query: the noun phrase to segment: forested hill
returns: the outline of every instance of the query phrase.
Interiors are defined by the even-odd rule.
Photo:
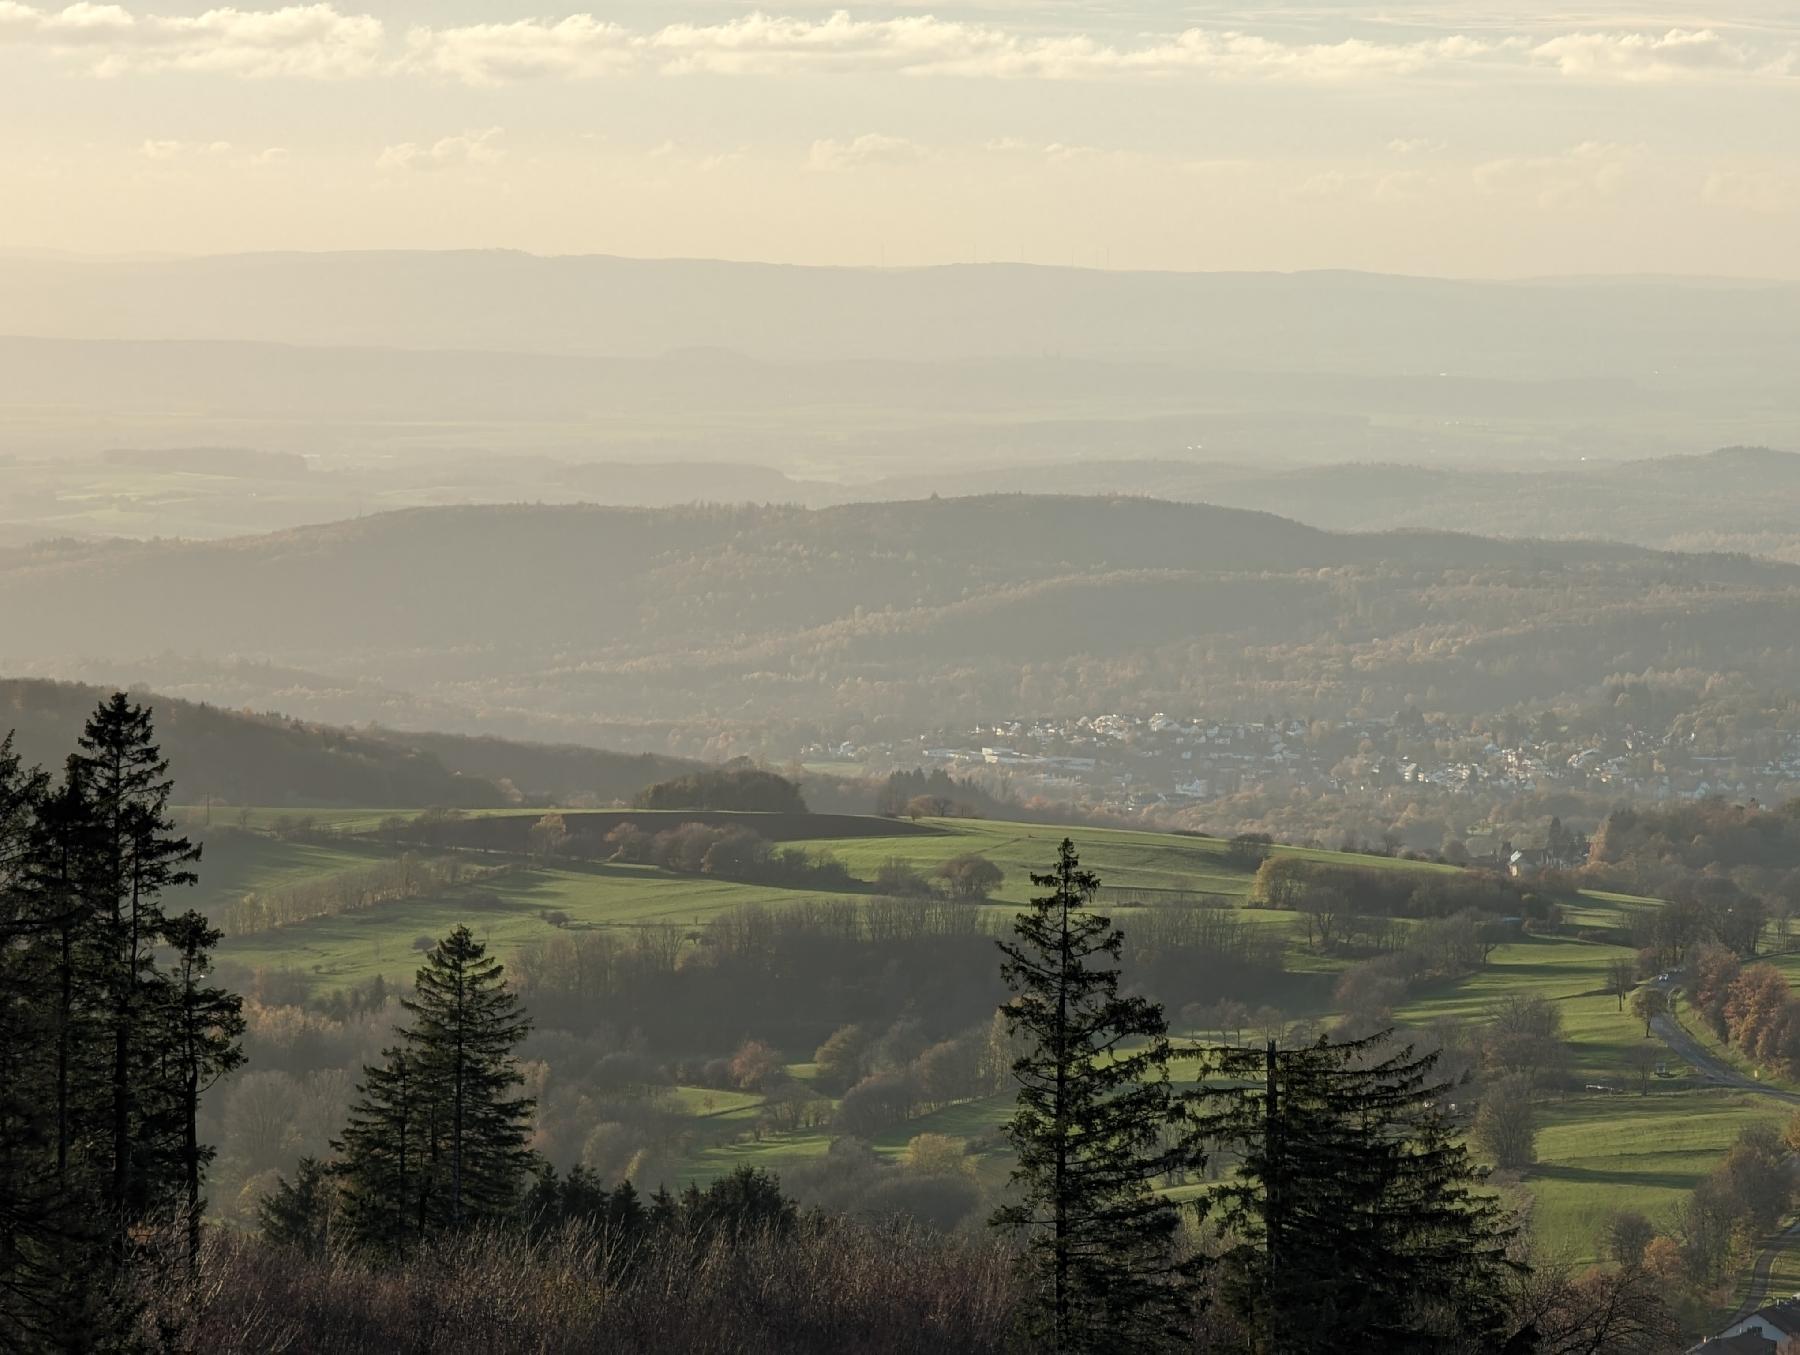
[[[767,507],[652,509],[511,506],[420,509],[230,541],[52,545],[0,554],[0,663],[99,657],[123,661],[145,655],[246,656],[411,692],[466,713],[459,728],[579,730],[587,719],[729,723],[852,717],[938,719],[1018,709],[1051,712],[1165,704],[1326,714],[1355,705],[1393,709],[1412,700],[1477,711],[1580,689],[1615,673],[1684,666],[1786,676],[1800,659],[1800,568],[1740,556],[1671,554],[1603,543],[1503,541],[1443,532],[1334,534],[1263,513],[1131,498],[992,496],[822,508]]]
[[[154,709],[159,738],[170,763],[178,801],[197,802],[207,795],[229,804],[416,808],[422,805],[481,807],[505,804],[508,789],[565,800],[584,794],[602,803],[628,799],[648,784],[693,768],[683,760],[504,741],[342,728],[153,695],[142,696]],[[55,769],[106,690],[81,683],[0,679],[0,737],[10,730],[23,761]]]
[[[815,626],[886,609],[954,610],[999,590],[1193,574],[1249,576],[1376,566],[1425,573],[1608,567],[1633,571],[1643,582],[1678,577],[1770,587],[1800,582],[1800,570],[1726,558],[1696,559],[1600,543],[1499,541],[1449,533],[1333,534],[1262,512],[1142,499],[1008,495],[832,507],[691,507],[660,509],[514,505],[414,509],[261,536],[209,542],[50,543],[0,554],[0,613],[10,617],[3,645],[17,651],[59,652],[74,648],[252,647],[288,651],[457,641],[473,655],[503,639],[558,637],[611,648],[649,635],[722,638],[780,627]]]
[[[1708,452],[1620,462],[1583,460],[1530,469],[1346,461],[1305,467],[1232,465],[1174,460],[1092,460],[907,474],[880,482],[864,492],[870,498],[912,498],[931,492],[966,494],[1017,491],[1026,487],[1071,494],[1121,492],[1277,512],[1315,526],[1340,531],[1407,530],[1455,525],[1491,536],[1605,539],[1680,551],[1730,551],[1800,561],[1800,453],[1760,447],[1727,447]]]
[[[449,733],[384,731],[380,731],[385,740],[432,756],[461,776],[483,778],[539,799],[546,798],[560,804],[579,804],[591,799],[602,804],[631,800],[646,787],[691,773],[703,764],[686,759],[642,753],[631,754],[569,744],[553,744]]]

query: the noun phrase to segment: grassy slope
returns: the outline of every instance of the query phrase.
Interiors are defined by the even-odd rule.
[[[777,904],[806,896],[798,892],[672,876],[647,868],[566,863],[552,869],[531,868],[480,886],[498,902],[476,907],[477,890],[381,907],[367,913],[317,921],[226,943],[222,958],[241,963],[296,967],[324,988],[380,973],[405,982],[417,964],[410,943],[465,920],[502,951],[548,934],[539,909],[564,909],[578,927],[694,922],[744,903]],[[1701,1089],[1680,1077],[1655,1084],[1653,1095],[1574,1095],[1543,1106],[1539,1164],[1518,1184],[1532,1196],[1534,1228],[1543,1243],[1577,1260],[1596,1260],[1603,1221],[1615,1208],[1636,1207],[1657,1217],[1674,1207],[1747,1122],[1780,1116],[1780,1110],[1749,1096]],[[1526,937],[1496,949],[1482,973],[1416,997],[1400,1013],[1407,1022],[1477,1021],[1505,994],[1537,990],[1559,1004],[1581,1081],[1632,1086],[1628,1055],[1643,1028],[1602,989],[1607,963],[1628,951],[1604,938],[1653,901],[1594,893],[1569,911],[1569,921],[1596,939]],[[840,839],[811,845],[834,853],[865,879],[892,856],[926,870],[962,852],[980,851],[1007,871],[993,907],[1008,912],[1031,893],[1028,874],[1048,863],[1065,830],[1047,826],[954,820],[940,837]],[[1150,833],[1081,829],[1076,832],[1083,859],[1109,886],[1198,890],[1242,896],[1250,874],[1228,863],[1217,841]],[[696,1146],[681,1179],[708,1179],[742,1162],[771,1166],[824,1153],[830,1139],[820,1132],[740,1138],[754,1124],[758,1097],[685,1088],[675,1094],[693,1120]],[[363,845],[310,846],[267,839],[241,840],[209,851],[200,902],[367,864],[382,851]],[[913,1135],[929,1131],[976,1138],[998,1125],[1008,1112],[1005,1097],[940,1110],[881,1136],[877,1149],[898,1154]],[[1295,968],[1322,970],[1323,984],[1337,963],[1295,953]],[[1253,909],[1246,918],[1284,928],[1292,915]],[[1369,858],[1388,869],[1440,868]],[[372,826],[378,815],[345,815],[358,827]]]
[[[364,913],[319,919],[251,937],[230,939],[221,949],[221,959],[240,964],[295,968],[325,987],[338,987],[379,973],[403,982],[416,966],[409,946],[419,935],[440,933],[462,920],[503,951],[548,934],[540,910],[562,910],[577,927],[598,927],[697,922],[731,908],[752,903],[775,905],[808,896],[805,892],[667,874],[652,868],[576,862],[536,868],[521,863],[511,875],[435,899],[383,905]],[[1030,825],[951,820],[941,836],[838,839],[804,845],[836,854],[862,879],[891,857],[900,857],[926,871],[966,851],[985,854],[1007,872],[994,898],[995,907],[1008,912],[1030,897],[1029,871],[1046,867],[1066,830]],[[1217,841],[1166,835],[1083,829],[1080,834],[1083,857],[1110,885],[1195,889],[1242,896],[1249,887],[1249,874],[1226,863]],[[236,895],[368,864],[384,855],[380,847],[355,841],[316,846],[220,833],[208,850],[205,873],[192,902],[203,909]],[[372,828],[381,816],[347,811],[335,821],[349,831]],[[1259,920],[1282,921],[1279,915],[1254,914]],[[811,897],[841,897],[840,890]]]
[[[386,859],[392,854],[377,845],[353,842],[305,843],[219,832],[203,839],[199,886],[178,901],[205,911],[228,899],[325,878],[342,872],[363,869]]]

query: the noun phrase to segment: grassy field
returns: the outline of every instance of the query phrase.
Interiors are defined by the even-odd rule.
[[[1601,1240],[1609,1216],[1623,1207],[1638,1210],[1665,1224],[1702,1176],[1718,1163],[1741,1129],[1756,1122],[1783,1122],[1787,1108],[1747,1093],[1691,1090],[1569,1099],[1543,1107],[1538,1162],[1521,1181],[1531,1195],[1533,1233],[1548,1248],[1580,1264],[1602,1260]]]
[[[507,874],[433,898],[392,902],[360,913],[320,918],[224,943],[220,959],[243,965],[294,969],[321,989],[352,984],[378,974],[405,981],[417,964],[411,945],[421,935],[440,935],[461,921],[502,951],[549,935],[545,911],[565,913],[571,925],[584,928],[696,923],[746,903],[778,906],[809,896],[809,892],[672,874],[651,867],[568,861],[546,866],[483,854],[480,864],[511,863]],[[1029,872],[1047,868],[1065,829],[961,820],[944,822],[936,835],[825,839],[800,844],[838,857],[862,880],[896,856],[927,872],[955,856],[975,851],[1006,871],[989,907],[1008,914],[1030,897]],[[393,852],[371,840],[336,836],[321,846],[233,830],[209,835],[201,882],[192,902],[204,911],[245,893],[273,889],[369,865]],[[1085,829],[1079,833],[1084,862],[1100,873],[1109,887],[1200,891],[1241,898],[1249,889],[1250,873],[1226,861],[1222,843],[1210,839]],[[381,817],[347,810],[334,823],[342,833],[372,830]],[[1284,926],[1286,915],[1257,912],[1246,916]],[[258,811],[255,819],[273,823],[275,816]],[[842,897],[837,889],[810,897]]]
[[[1605,1084],[1612,1093],[1576,1093],[1543,1105],[1539,1164],[1502,1188],[1528,1193],[1534,1232],[1542,1245],[1580,1263],[1598,1259],[1603,1225],[1612,1211],[1629,1206],[1659,1218],[1675,1208],[1746,1123],[1783,1118],[1784,1108],[1750,1095],[1706,1088],[1677,1064],[1643,1096],[1633,1058],[1643,1048],[1644,1028],[1603,989],[1608,962],[1631,952],[1617,942],[1634,915],[1658,905],[1652,900],[1592,892],[1565,908],[1567,935],[1520,937],[1493,950],[1485,969],[1463,980],[1415,995],[1398,1014],[1406,1023],[1479,1022],[1504,996],[1540,992],[1561,1011],[1578,1085]],[[225,962],[294,970],[322,991],[380,974],[404,984],[419,961],[413,943],[465,922],[501,953],[552,934],[543,913],[557,910],[579,929],[698,923],[743,904],[788,905],[808,892],[680,876],[647,867],[568,861],[542,866],[489,853],[479,863],[507,867],[501,875],[430,898],[402,901],[228,941],[220,950]],[[834,854],[864,881],[892,857],[928,872],[952,857],[975,851],[1000,865],[1006,877],[987,908],[1002,918],[1030,897],[1029,872],[1046,868],[1067,829],[1029,824],[950,820],[929,836],[843,837],[804,844]],[[1229,859],[1221,841],[1184,836],[1086,828],[1074,831],[1084,864],[1100,874],[1122,922],[1129,927],[1132,891],[1192,891],[1241,900],[1249,891],[1252,873]],[[235,831],[210,834],[197,902],[202,908],[243,894],[364,868],[392,852],[372,839],[344,837],[309,843]],[[691,1126],[678,1182],[711,1179],[742,1162],[777,1168],[827,1152],[828,1133],[758,1133],[759,1096],[684,1086],[671,1101]],[[934,1132],[972,1140],[986,1139],[1009,1113],[1007,1098],[995,1097],[942,1109],[882,1135],[876,1150],[894,1156],[918,1133]],[[1289,960],[1325,1015],[1336,961],[1295,950]],[[386,814],[344,810],[330,819],[343,832],[370,831]],[[1256,908],[1241,916],[1276,929],[1292,928],[1293,914]],[[1444,870],[1429,864],[1360,857],[1387,870]],[[976,1165],[983,1176],[1003,1176],[1005,1162],[994,1155]],[[272,828],[285,815],[255,810],[249,821]],[[1800,956],[1783,956],[1778,964],[1800,970]],[[795,1062],[792,1072],[807,1077],[812,1065]]]
[[[231,898],[278,889],[366,867],[390,858],[393,853],[378,845],[346,840],[323,843],[288,841],[270,837],[218,832],[204,839],[199,883],[183,903],[207,912]]]

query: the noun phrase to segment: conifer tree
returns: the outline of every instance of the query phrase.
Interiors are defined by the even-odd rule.
[[[0,1349],[26,1348],[53,1328],[56,1318],[52,1300],[69,1216],[55,1176],[46,1169],[54,1151],[56,1128],[54,1109],[45,1095],[53,1065],[49,1054],[54,1042],[48,1002],[50,987],[34,953],[39,929],[31,894],[32,850],[44,788],[43,777],[22,767],[10,735],[0,742]]]
[[[1024,1236],[1024,1264],[1031,1288],[1026,1335],[1036,1348],[1062,1352],[1150,1350],[1164,1343],[1180,1308],[1182,1267],[1176,1256],[1177,1211],[1152,1186],[1174,1163],[1164,1133],[1182,1114],[1169,1082],[1166,1024],[1159,1006],[1118,992],[1122,933],[1089,909],[1099,879],[1081,868],[1073,844],[1063,840],[1054,871],[1031,879],[1047,891],[1016,917],[1013,941],[1002,941],[1002,975],[1016,996],[1003,1010],[1010,1032],[1026,1046],[1011,1068],[1018,1087],[1017,1107],[1005,1131],[1019,1158],[1012,1179],[1022,1198],[995,1213],[994,1224]]]
[[[298,1163],[294,1181],[280,1180],[276,1189],[259,1203],[258,1216],[264,1239],[272,1244],[290,1248],[310,1258],[322,1257],[329,1251],[337,1188],[331,1168],[313,1157],[302,1157]]]
[[[515,1217],[532,1164],[525,1140],[532,1101],[510,1094],[522,1082],[513,1052],[530,1025],[506,984],[502,968],[462,925],[439,944],[416,975],[414,996],[401,1004],[415,1020],[399,1031],[400,1044],[383,1052],[384,1064],[367,1068],[340,1144],[345,1191],[345,1225],[355,1243],[381,1251],[397,1251],[438,1231]]]
[[[378,1253],[398,1254],[425,1234],[434,1154],[430,1135],[426,1131],[427,1105],[415,1061],[405,1049],[394,1047],[382,1050],[383,1064],[364,1067],[364,1079],[340,1140],[331,1145],[342,1155],[344,1229],[353,1244]]]
[[[92,805],[83,790],[78,767],[71,765],[61,783],[47,794],[38,808],[27,889],[32,918],[30,962],[46,987],[42,995],[50,1028],[50,1098],[55,1122],[55,1174],[59,1190],[71,1189],[71,1155],[78,1140],[92,1130],[107,1077],[95,1061],[103,1057],[104,1031],[99,1022],[104,999],[100,984],[97,915],[90,887],[96,856],[97,825]]]
[[[417,973],[414,998],[401,1001],[415,1021],[401,1036],[414,1051],[438,1113],[442,1138],[448,1223],[457,1228],[474,1219],[493,1219],[510,1214],[517,1205],[531,1162],[525,1144],[531,1100],[508,1095],[522,1083],[513,1051],[531,1027],[515,996],[505,985],[502,965],[488,956],[467,927],[459,925],[442,941]]]
[[[1422,1352],[1467,1348],[1503,1350],[1511,1231],[1436,1104],[1446,1087],[1432,1078],[1436,1055],[1415,1056],[1410,1047],[1394,1049],[1384,1035],[1281,1051],[1272,1040],[1265,1050],[1227,1048],[1214,1051],[1215,1081],[1196,1095],[1195,1137],[1235,1156],[1239,1170],[1208,1195],[1208,1213],[1236,1243],[1221,1259],[1220,1292],[1251,1333],[1256,1355],[1292,1355],[1324,1349],[1340,1352]]]
[[[195,914],[170,924],[161,905],[166,890],[192,881],[198,851],[174,833],[166,811],[171,787],[148,713],[120,694],[101,704],[89,720],[60,785],[21,770],[8,742],[0,742],[0,1349],[103,1348],[126,1343],[136,1315],[125,1268],[144,1259],[131,1242],[141,1225],[180,1215],[187,1226],[190,1257],[198,1248],[201,1179],[212,1150],[198,1141],[198,1099],[212,1079],[236,1062],[237,999],[200,981],[215,933]],[[176,944],[177,971],[160,964],[161,947]]]
[[[93,810],[95,860],[93,872],[84,884],[94,893],[102,1004],[111,1046],[104,1208],[116,1255],[124,1256],[131,1226],[161,1203],[170,1181],[155,1174],[144,1159],[154,1152],[145,1085],[152,1080],[153,1054],[143,1046],[144,1017],[164,999],[165,978],[157,971],[153,952],[167,925],[160,898],[166,890],[196,881],[190,866],[199,859],[199,849],[173,833],[166,811],[172,788],[167,765],[154,741],[151,713],[118,691],[89,717],[70,767]]]

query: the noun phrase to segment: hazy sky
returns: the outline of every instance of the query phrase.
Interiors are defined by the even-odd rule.
[[[1357,268],[1470,276],[1633,271],[1800,277],[1800,0],[1739,0],[1722,12],[1609,2],[1551,13],[1506,5],[1331,0],[1309,7],[1074,0],[910,1],[844,9],[797,0],[765,7],[673,0],[569,12],[505,0],[378,0],[226,10],[175,0],[61,5],[0,0],[0,248],[193,252],[277,248],[509,246],[534,250],[901,264],[987,259],[1185,269]]]

